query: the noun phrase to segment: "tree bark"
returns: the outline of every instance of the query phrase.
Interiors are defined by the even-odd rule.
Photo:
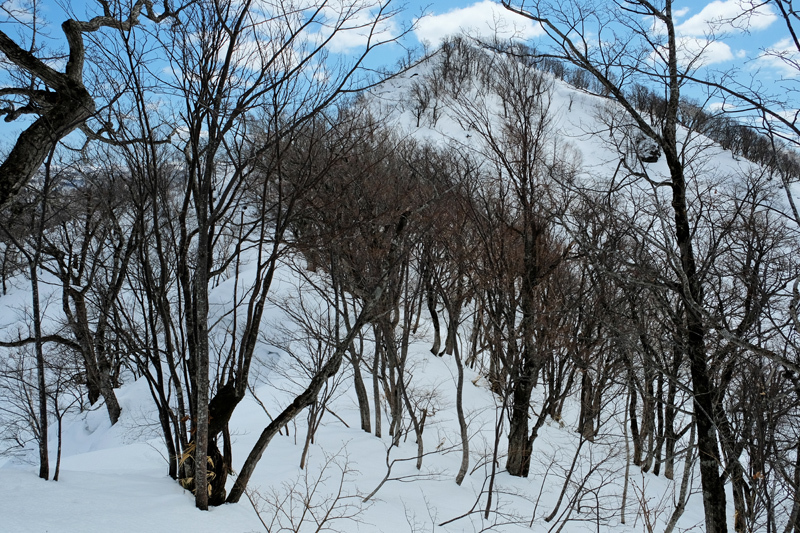
[[[532,451],[532,443],[529,438],[529,408],[533,387],[533,376],[534,368],[528,362],[523,360],[520,364],[522,368],[518,371],[518,375],[512,384],[513,389],[508,441],[508,456],[506,468],[509,474],[513,476],[524,477],[528,476]]]
[[[457,345],[454,353],[458,372],[457,378],[456,407],[458,420],[459,424],[462,447],[462,459],[459,471],[456,477],[456,484],[461,485],[469,466],[469,443],[468,428],[463,408],[464,369],[460,354]]]
[[[40,98],[45,100],[46,109],[33,124],[20,134],[14,146],[0,167],[0,206],[6,205],[36,173],[60,140],[74,130],[95,113],[95,103],[81,81],[54,70],[22,48],[0,30],[0,51],[12,62],[33,76],[40,79],[53,89],[41,94]]]
[[[39,458],[40,462],[39,477],[45,480],[49,479],[48,427],[47,394],[45,376],[45,363],[43,349],[41,326],[41,317],[38,276],[38,261],[39,253],[37,249],[30,264],[33,314],[37,376],[39,411]]]

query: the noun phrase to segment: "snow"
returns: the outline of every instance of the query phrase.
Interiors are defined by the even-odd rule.
[[[433,529],[452,532],[478,530],[495,522],[517,522],[497,526],[498,531],[548,531],[552,525],[542,518],[553,509],[575,449],[577,413],[574,405],[566,411],[563,424],[547,423],[536,442],[529,479],[512,478],[499,469],[493,504],[500,513],[485,521],[482,516],[494,434],[497,405],[483,378],[466,369],[464,406],[470,428],[472,456],[469,474],[460,488],[454,481],[461,459],[454,402],[456,374],[453,358],[432,356],[424,339],[412,345],[413,385],[416,394],[430,396],[433,415],[427,419],[424,436],[426,455],[420,472],[413,467],[417,449],[412,436],[391,451],[389,460],[412,459],[393,464],[391,478],[367,505],[360,499],[374,490],[385,476],[388,438],[379,439],[360,430],[357,402],[347,377],[341,394],[329,407],[351,427],[326,414],[311,451],[307,474],[298,468],[305,432],[305,415],[301,415],[289,427],[288,435],[274,437],[251,481],[251,489],[268,498],[282,498],[294,482],[302,495],[306,494],[304,475],[325,477],[315,502],[321,505],[329,502],[346,465],[344,493],[361,497],[348,500],[362,510],[355,520],[332,521],[333,530],[395,533]],[[215,531],[245,532],[265,530],[247,500],[202,512],[195,509],[193,496],[166,475],[164,447],[146,416],[151,400],[142,379],[117,390],[123,409],[121,421],[111,428],[103,407],[71,418],[65,426],[63,457],[59,482],[38,480],[35,465],[6,460],[0,467],[0,508],[5,508],[0,521],[0,530],[12,532],[68,532]],[[612,511],[617,508],[624,468],[612,434],[585,448],[574,478],[581,479],[586,470],[602,462],[599,495]],[[241,463],[269,419],[250,396],[238,408],[231,422],[236,465]],[[269,373],[268,382],[256,391],[273,414],[290,398],[286,391],[296,387],[278,373]],[[632,484],[645,485],[655,501],[675,489],[665,478],[633,473]],[[570,522],[570,531],[595,530],[589,512],[581,522]],[[680,524],[699,523],[702,513],[689,508]],[[638,506],[631,486],[627,516],[634,517]],[[611,522],[613,531],[640,531],[633,519],[627,527]],[[475,512],[442,528],[438,524],[467,513],[479,499]],[[275,515],[263,501],[265,521]],[[536,515],[532,529],[527,528],[535,509]],[[56,443],[51,429],[51,454]],[[384,433],[390,423],[384,415]],[[505,441],[501,438],[501,464]],[[32,449],[28,459],[36,460]]]

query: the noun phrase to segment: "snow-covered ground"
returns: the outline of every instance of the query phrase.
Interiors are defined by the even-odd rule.
[[[413,467],[416,450],[412,435],[398,448],[392,450],[388,460],[413,459],[394,464],[390,478],[367,505],[360,498],[372,492],[386,475],[388,438],[379,439],[360,430],[356,399],[347,383],[331,408],[344,422],[326,414],[313,446],[305,473],[298,468],[305,432],[304,416],[289,427],[289,435],[274,438],[249,484],[263,499],[253,496],[267,523],[274,517],[274,502],[283,502],[280,512],[300,516],[307,490],[322,475],[323,481],[311,500],[318,511],[334,503],[354,519],[331,520],[330,527],[341,531],[473,531],[497,523],[496,531],[526,531],[532,519],[532,531],[548,531],[552,525],[543,518],[553,510],[577,443],[575,409],[571,409],[563,424],[547,424],[536,441],[530,478],[513,478],[499,471],[491,519],[482,520],[491,451],[495,418],[494,400],[480,377],[468,371],[464,405],[470,425],[472,456],[469,474],[460,488],[454,481],[461,459],[454,405],[455,370],[453,361],[432,356],[421,343],[413,355],[415,393],[433,396],[436,413],[428,418],[424,434],[427,455],[419,472]],[[0,468],[1,530],[12,532],[264,531],[251,504],[244,500],[202,512],[194,509],[192,495],[167,476],[162,442],[145,425],[150,399],[144,383],[128,384],[119,391],[124,414],[118,425],[110,427],[104,409],[86,413],[69,421],[64,432],[65,447],[59,482],[39,480],[35,466],[6,461]],[[602,513],[615,513],[621,504],[618,496],[624,476],[624,450],[618,450],[619,440],[609,436],[585,447],[574,477],[580,481],[589,468],[598,468],[592,483],[608,484],[597,491],[603,505]],[[633,470],[629,492],[627,529],[615,520],[610,524],[615,531],[642,531],[642,506],[637,491],[645,487],[650,512],[666,519],[671,509],[673,482]],[[238,408],[232,422],[235,460],[241,461],[269,419],[254,400],[248,399]],[[594,530],[596,502],[586,502],[587,513],[574,513],[567,531]],[[281,383],[263,385],[258,392],[271,411],[279,409],[281,395],[271,394]],[[702,521],[702,509],[695,505],[687,511],[680,523],[685,527]],[[344,471],[343,496],[357,496],[333,501]],[[473,510],[473,514],[441,527],[437,525]],[[285,502],[291,484],[300,497]],[[301,531],[315,531],[312,520]],[[603,515],[603,530],[609,530]]]
[[[631,469],[625,527],[618,520],[625,466],[619,422],[606,425],[614,434],[602,434],[595,443],[584,445],[564,501],[555,521],[544,521],[555,507],[578,443],[576,407],[568,404],[562,423],[547,422],[535,444],[530,476],[524,480],[503,473],[505,438],[500,439],[499,464],[490,518],[484,519],[496,419],[500,408],[482,376],[466,369],[464,407],[469,426],[471,456],[470,471],[461,487],[454,482],[461,461],[458,425],[454,406],[456,369],[453,358],[432,356],[427,339],[414,341],[410,353],[411,395],[430,403],[424,431],[425,455],[421,470],[415,468],[416,447],[413,432],[387,456],[389,419],[383,414],[384,438],[360,431],[358,407],[350,376],[345,371],[336,395],[320,426],[305,471],[298,468],[307,426],[304,414],[298,417],[285,434],[272,440],[250,483],[251,496],[268,526],[277,513],[285,527],[300,526],[299,532],[317,530],[310,514],[300,521],[306,500],[315,514],[331,509],[329,526],[333,531],[395,532],[426,531],[548,531],[566,517],[562,513],[578,482],[592,469],[587,485],[593,498],[574,509],[563,531],[596,531],[599,510],[602,531],[643,531],[643,510],[663,521],[668,518],[678,483]],[[26,460],[0,458],[0,530],[12,532],[69,532],[216,531],[243,532],[266,531],[249,500],[204,511],[195,510],[193,496],[170,478],[146,383],[141,380],[125,384],[118,392],[123,411],[121,420],[112,428],[104,408],[68,417],[63,428],[64,449],[59,482],[43,481],[37,477],[36,452],[32,448]],[[258,373],[262,376],[255,392],[270,413],[277,413],[297,389],[289,357],[272,357]],[[234,469],[239,466],[269,420],[261,406],[250,395],[236,410],[232,422]],[[697,496],[679,524],[685,529],[702,522],[702,509]],[[362,502],[387,476],[387,460],[392,466],[390,477],[369,502]],[[268,320],[280,320],[279,310],[273,309]],[[55,454],[55,427],[49,449]]]

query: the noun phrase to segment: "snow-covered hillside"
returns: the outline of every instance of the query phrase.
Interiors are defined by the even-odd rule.
[[[667,335],[653,334],[660,340],[615,363],[610,356],[628,350],[621,339],[639,339],[639,331],[609,328],[585,350],[593,356],[569,354],[570,375],[557,417],[546,416],[534,441],[528,477],[510,476],[507,471],[509,398],[492,391],[488,364],[480,361],[464,370],[463,410],[469,439],[469,468],[461,486],[455,480],[463,459],[456,400],[459,368],[453,355],[432,355],[433,329],[431,316],[423,310],[409,342],[405,382],[410,402],[424,424],[422,465],[417,469],[418,449],[411,420],[404,419],[398,446],[388,434],[391,418],[383,391],[382,438],[360,429],[359,405],[350,364],[344,364],[325,390],[331,395],[301,470],[308,421],[305,410],[272,439],[249,482],[246,500],[196,511],[192,494],[168,476],[167,453],[148,384],[124,368],[117,394],[123,414],[113,427],[102,404],[78,413],[77,404],[64,415],[59,482],[38,479],[36,446],[32,440],[0,457],[0,530],[12,532],[273,531],[421,532],[504,531],[560,532],[663,531],[684,496],[689,498],[674,531],[702,531],[704,515],[696,451],[691,447],[686,477],[686,445],[695,438],[685,362],[663,379],[636,366],[650,348],[664,356],[673,356]],[[644,270],[636,290],[669,284],[676,269],[666,188],[670,173],[663,156],[653,163],[642,163],[648,140],[611,100],[576,88],[548,73],[539,73],[545,113],[531,123],[542,126],[541,158],[549,169],[567,169],[553,182],[538,181],[549,208],[583,206],[591,189],[615,206],[618,224],[649,224],[616,237],[588,232],[585,210],[557,212],[552,233],[565,262],[614,253],[619,270],[610,276],[622,284]],[[477,160],[476,177],[505,179],[528,154],[509,154],[509,162],[494,157],[492,145],[512,142],[509,123],[514,114],[484,79],[497,73],[471,71],[488,63],[474,62],[462,78],[440,79],[442,52],[371,90],[363,100],[398,139],[412,139]],[[297,363],[310,355],[290,340],[296,318],[285,309],[302,296],[304,308],[323,314],[328,304],[314,289],[327,283],[326,273],[306,270],[303,256],[297,251],[283,257],[273,283],[250,376],[251,389],[230,420],[233,468],[228,487],[264,428],[308,385],[308,369]],[[715,221],[739,222],[728,210],[741,190],[750,191],[764,169],[733,155],[701,134],[682,127],[679,136],[690,171],[691,214],[700,234],[699,262],[710,271],[718,267],[702,262],[718,249],[736,249],[737,243],[715,235]],[[630,403],[634,377],[666,394],[671,380],[676,381],[674,425],[678,430],[673,480],[633,464],[630,413],[663,429],[662,412],[642,398]],[[255,249],[242,253],[241,276],[223,275],[210,288],[211,314],[225,336],[238,315],[225,310],[243,294],[256,266]],[[29,328],[30,282],[19,272],[0,301],[0,341],[24,337]],[[47,333],[62,328],[61,283],[44,274],[40,299],[48,304],[43,325]],[[363,329],[363,378],[372,402],[374,329]],[[477,303],[467,300],[459,331],[460,353],[469,355]],[[581,393],[594,388],[587,380],[602,388],[597,414],[589,416],[597,431],[588,439]],[[735,299],[738,263],[719,267],[719,294]],[[755,195],[772,213],[785,208],[781,191],[772,184]],[[533,391],[529,416],[532,425],[544,409],[548,387],[544,377]],[[566,347],[572,324],[546,325]],[[55,464],[58,430],[54,419],[49,430],[51,465]],[[643,249],[654,264],[635,265],[630,252]],[[788,511],[785,489],[773,489],[780,512]],[[727,346],[721,335],[708,338],[709,350]],[[585,311],[601,321],[610,310],[599,306]],[[564,298],[585,299],[577,281]],[[588,278],[606,272],[603,265],[580,271]],[[650,307],[641,308],[641,315],[668,320]],[[497,62],[516,62],[493,52],[480,52]],[[734,516],[733,494],[728,483],[728,516]],[[574,345],[592,333],[586,328],[575,334]],[[785,281],[775,297],[786,303]],[[728,303],[721,295],[715,303],[723,311]],[[777,334],[762,342],[770,350]],[[770,214],[751,218],[765,224]],[[0,395],[0,412],[9,401]],[[755,464],[745,453],[741,463]]]

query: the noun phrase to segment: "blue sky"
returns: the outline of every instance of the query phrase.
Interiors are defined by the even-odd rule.
[[[783,50],[789,45],[788,34],[781,20],[771,6],[762,6],[749,18],[741,19],[734,24],[724,24],[720,22],[742,14],[743,8],[755,3],[748,0],[715,0],[710,2],[692,1],[675,2],[673,10],[680,42],[691,52],[706,46],[704,61],[707,67],[717,69],[736,67],[762,71],[765,75],[778,77],[796,73],[786,68],[784,64],[765,54],[765,49]],[[500,27],[504,34],[510,35],[514,32],[533,43],[537,42],[538,28],[530,21],[504,10],[497,2],[482,0],[477,2],[450,1],[438,2],[429,9],[430,15],[418,23],[417,38],[436,44],[446,35],[461,29],[486,36],[491,34],[494,27]],[[713,33],[714,39],[707,39]]]
[[[741,80],[755,79],[768,89],[781,87],[794,82],[799,71],[789,68],[769,50],[779,53],[789,46],[788,34],[783,22],[769,6],[759,8],[756,15],[735,24],[720,24],[720,20],[729,19],[741,13],[743,8],[758,0],[736,0],[690,1],[676,1],[673,8],[680,42],[690,55],[704,47],[703,68],[718,72],[726,72],[737,68]],[[468,1],[444,0],[432,4],[422,0],[410,0],[405,3],[406,8],[396,23],[387,27],[387,32],[398,32],[403,23],[416,20],[416,29],[404,42],[405,47],[418,46],[422,41],[434,47],[446,36],[462,31],[487,38],[497,32],[506,37],[515,36],[532,44],[537,45],[541,29],[529,20],[509,12],[491,0]],[[57,47],[63,37],[58,26],[65,17],[64,6],[83,18],[99,13],[98,4],[92,0],[65,1],[51,0],[39,0],[40,12],[50,24],[51,47]],[[372,58],[371,65],[386,63],[390,68],[404,52],[401,47],[395,46],[384,50]],[[356,33],[337,40],[335,52],[346,54],[358,50],[363,41]],[[7,12],[24,7],[29,0],[0,0],[0,7]],[[6,17],[5,24],[0,18],[0,28],[13,36],[18,30]],[[329,0],[331,5],[348,5],[350,1],[370,4],[372,0]],[[415,19],[423,11],[428,13],[423,19]],[[661,30],[653,26],[654,34]],[[707,38],[713,33],[714,39]]]
[[[680,37],[690,51],[705,44],[705,37],[711,29],[718,37],[705,52],[707,66],[721,69],[739,66],[768,71],[769,76],[791,73],[775,60],[763,56],[763,51],[769,49],[784,49],[789,43],[785,40],[788,36],[782,22],[770,6],[759,8],[758,15],[736,24],[721,26],[713,22],[735,16],[746,6],[754,4],[757,0],[675,1],[673,9]],[[407,44],[412,45],[425,41],[435,46],[446,36],[462,30],[487,37],[497,31],[504,36],[514,35],[535,43],[539,29],[530,21],[506,11],[497,2],[490,0],[467,1],[461,0],[441,0],[434,3],[423,0],[408,0],[392,4],[407,6],[402,16],[405,22],[415,18],[424,10],[429,16],[417,21],[417,29]],[[38,0],[41,14],[51,23],[50,33],[55,39],[60,37],[58,26],[63,19],[65,6],[80,16],[99,14],[99,5],[91,0],[64,1],[52,0]],[[24,6],[30,0],[0,0],[0,5],[6,10],[13,10]],[[352,1],[369,5],[372,0],[329,0],[331,4],[348,4]],[[359,45],[358,39],[344,39],[343,50],[348,44]],[[0,23],[0,27],[10,34],[11,25]]]

